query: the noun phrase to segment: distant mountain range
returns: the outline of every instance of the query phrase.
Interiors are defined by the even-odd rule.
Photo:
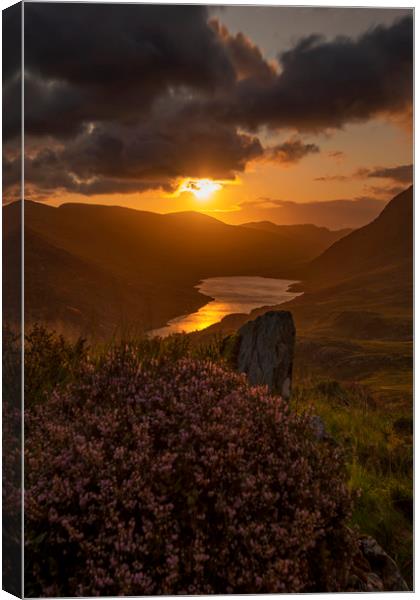
[[[41,321],[67,333],[82,333],[105,337],[123,329],[133,333],[163,325],[172,317],[197,309],[208,300],[193,288],[202,278],[229,275],[257,275],[289,278],[309,260],[314,258],[348,231],[334,232],[311,225],[291,226],[276,226],[270,223],[254,223],[241,226],[227,225],[211,217],[195,212],[174,213],[165,215],[125,208],[85,204],[65,204],[57,208],[33,202],[25,202],[25,314],[27,323]],[[16,223],[20,205],[16,203],[4,207],[5,262],[13,260],[13,250],[7,242],[16,234]],[[18,320],[20,308],[5,298],[4,315],[11,320]],[[12,291],[18,280],[11,278],[5,286]]]
[[[308,223],[334,230],[345,228],[353,229],[362,227],[377,217],[387,202],[376,198],[362,197],[355,199],[342,199],[306,202],[296,202],[271,198],[261,198],[241,203],[238,210],[229,212],[224,214],[224,220],[232,224],[240,224],[244,222],[260,220],[264,214],[263,220],[273,223],[285,225],[292,225]]]
[[[311,224],[289,225],[278,225],[268,221],[254,222],[242,224],[246,227],[278,234],[285,238],[289,238],[292,245],[296,240],[300,240],[300,250],[310,256],[316,256],[335,242],[347,235],[352,231],[351,229],[331,230],[325,227],[322,227]]]

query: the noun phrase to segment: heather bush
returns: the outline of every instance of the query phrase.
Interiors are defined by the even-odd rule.
[[[2,514],[3,518],[2,547],[3,551],[2,562],[3,583],[11,593],[18,596],[22,595],[20,574],[22,537],[21,532],[22,513],[21,509],[22,489],[22,413],[21,406],[22,400],[21,387],[22,375],[21,368],[22,367],[20,333],[5,325],[2,334],[2,469]]]
[[[61,335],[47,329],[41,325],[35,324],[25,333],[25,352],[24,357],[25,379],[25,405],[43,401],[48,394],[57,386],[73,379],[87,354],[86,342],[82,337],[73,343],[67,340]]]
[[[2,382],[3,404],[7,403],[9,407],[13,406],[17,408],[21,408],[22,398],[21,390],[22,374],[22,356],[21,337],[20,333],[16,331],[6,324],[2,330]]]
[[[120,346],[94,364],[86,359],[76,381],[53,392],[47,402],[31,404],[26,410],[25,489],[25,554],[28,596],[118,595],[330,591],[342,589],[351,557],[351,541],[345,524],[351,508],[338,448],[314,441],[307,416],[293,414],[279,397],[270,396],[264,388],[249,388],[243,377],[209,361],[188,358],[175,361],[162,357],[141,362],[133,348]]]

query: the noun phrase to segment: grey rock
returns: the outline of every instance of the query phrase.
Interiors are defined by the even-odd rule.
[[[396,563],[383,549],[374,538],[367,536],[363,536],[359,542],[362,553],[369,563],[373,572],[379,576],[383,583],[384,590],[389,591],[409,591],[408,585],[403,578]]]
[[[284,400],[288,400],[291,393],[293,362],[295,339],[296,332],[292,314],[287,311],[270,311],[249,322],[242,326],[238,333],[239,341],[237,360],[237,370],[246,374],[251,384],[256,385],[267,385],[270,391],[281,394]]]
[[[320,416],[315,415],[310,418],[310,425],[313,431],[315,437],[317,441],[324,441],[331,438],[327,432],[324,422]]]

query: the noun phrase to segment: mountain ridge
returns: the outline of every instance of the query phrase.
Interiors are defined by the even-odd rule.
[[[334,243],[319,256],[309,263],[306,269],[306,279],[310,284],[317,280],[322,282],[325,278],[339,280],[343,278],[345,273],[348,277],[364,272],[389,265],[397,264],[406,259],[412,260],[413,242],[413,236],[406,232],[412,232],[413,216],[413,185],[392,199],[372,222],[350,233]]]
[[[55,207],[35,202],[25,201],[25,255],[26,289],[25,306],[27,321],[47,321],[56,328],[61,321],[64,327],[90,334],[92,322],[101,336],[113,335],[121,322],[131,323],[136,330],[158,328],[172,318],[196,310],[209,300],[193,287],[202,279],[213,276],[256,275],[290,279],[299,265],[318,254],[319,246],[326,247],[331,242],[327,230],[321,230],[316,246],[306,244],[303,230],[270,232],[226,224],[214,218],[196,211],[162,214],[116,206],[70,203]],[[20,214],[20,202],[3,207],[7,215]],[[16,308],[7,306],[6,311],[9,316]]]

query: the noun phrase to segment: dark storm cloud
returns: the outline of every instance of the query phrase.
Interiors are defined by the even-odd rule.
[[[3,13],[2,42],[2,74],[3,84],[11,79],[19,77],[20,74],[22,58],[21,53],[21,40],[22,8],[22,4],[18,3],[5,9]]]
[[[294,138],[264,151],[258,138],[248,133],[263,127],[308,130],[322,130],[369,118],[379,113],[405,111],[412,100],[412,19],[404,19],[389,27],[376,27],[358,39],[340,38],[328,42],[314,35],[302,40],[290,50],[281,54],[276,65],[268,62],[260,48],[242,33],[233,35],[219,22],[211,20],[205,6],[59,3],[27,3],[25,7],[25,134],[38,148],[27,161],[27,179],[44,190],[62,189],[84,193],[140,191],[157,187],[172,189],[175,179],[182,176],[228,178],[245,169],[248,161],[263,157],[290,164],[319,149],[315,144],[306,144]],[[5,134],[9,140],[20,133],[19,97],[20,87],[16,74],[16,64],[9,63],[4,72],[4,105],[8,113]],[[43,151],[51,139],[50,156]]]
[[[13,131],[17,136],[15,143],[19,144],[21,132],[22,82],[21,72],[22,60],[22,21],[23,3],[19,3],[4,10],[2,14],[2,117],[2,130],[3,156],[9,139]]]
[[[122,127],[98,126],[91,133],[87,132],[78,138],[63,151],[64,160],[84,177],[100,172],[110,176],[119,176],[123,178],[178,177],[185,176],[198,177],[207,175],[216,178],[233,178],[235,171],[242,171],[248,161],[262,154],[263,150],[257,138],[239,133],[226,125],[205,121],[186,121],[157,119],[157,122],[146,123],[135,129]]]
[[[239,80],[243,79],[254,78],[259,81],[265,82],[269,82],[274,79],[276,72],[273,65],[268,62],[264,57],[259,47],[252,42],[247,36],[240,32],[235,35],[231,34],[226,27],[221,24],[219,20],[215,19],[209,22],[216,32],[228,55],[235,69],[236,75]]]
[[[25,19],[26,27],[25,46],[28,69],[48,79],[69,81],[74,84],[93,88],[105,86],[124,93],[126,86],[140,86],[144,93],[153,92],[167,85],[189,85],[209,89],[232,80],[234,73],[213,31],[207,24],[208,14],[205,6],[192,6],[109,4],[31,4],[25,6]]]
[[[303,142],[298,138],[292,138],[280,144],[267,149],[265,153],[266,158],[271,161],[281,163],[290,163],[288,164],[296,163],[306,156],[312,154],[316,154],[320,152],[320,148],[316,144],[310,143],[307,144]]]
[[[194,177],[233,178],[236,172],[243,170],[247,162],[263,154],[263,150],[257,138],[235,132],[230,127],[206,122],[184,124],[165,121],[147,124],[135,129],[118,126],[102,125],[87,129],[73,140],[56,150],[43,149],[25,162],[25,177],[28,182],[44,188],[51,187],[79,193],[90,194],[142,191],[155,188],[171,190],[177,177]]]
[[[210,110],[217,120],[226,120],[235,125],[256,128],[262,125],[317,130],[342,126],[348,122],[364,120],[382,112],[398,112],[408,108],[412,98],[413,23],[409,16],[388,27],[377,26],[355,40],[343,36],[328,42],[315,35],[302,39],[293,48],[279,55],[279,74],[275,74],[258,47],[242,34],[232,35],[216,21],[208,22],[208,14],[205,6],[154,6],[83,4],[30,4],[25,11],[27,70],[43,89],[28,95],[32,105],[27,121],[27,130],[48,128],[48,115],[66,114],[67,118],[61,120],[63,128],[78,127],[83,120],[124,119],[136,118],[147,110],[158,97],[179,88],[190,88],[192,98],[185,102],[185,110],[190,112],[191,104],[203,108],[203,118]],[[51,128],[56,129],[60,122],[52,117]],[[209,94],[217,95],[217,100],[208,99]]]
[[[39,136],[52,135],[62,138],[74,136],[80,131],[84,122],[88,121],[95,113],[99,116],[104,114],[105,110],[102,104],[96,101],[97,106],[95,110],[95,99],[84,89],[74,86],[65,81],[57,80],[45,80],[37,76],[29,74],[25,77],[25,133]]]
[[[91,4],[31,4],[25,5],[25,68],[28,73],[26,94],[28,109],[26,128],[28,133],[67,134],[71,128],[78,130],[81,122],[111,119],[129,120],[147,112],[155,99],[177,87],[191,88],[196,94],[205,93],[233,84],[235,77],[234,69],[228,56],[215,31],[207,24],[208,14],[205,6],[174,6]]]
[[[21,114],[22,100],[21,95],[22,83],[20,77],[15,74],[10,79],[3,82],[3,93],[2,97],[3,101],[3,110],[2,131],[3,143],[6,143],[12,139],[20,136],[22,124],[21,119]]]
[[[171,191],[172,187],[167,179],[145,179],[137,178],[125,179],[118,177],[113,177],[100,173],[87,177],[83,177],[73,169],[71,162],[66,161],[65,152],[53,151],[44,149],[32,158],[25,158],[25,196],[31,198],[36,195],[38,199],[47,199],[55,190],[87,195],[114,193],[131,193],[157,189]],[[9,186],[14,187],[12,180]]]
[[[16,158],[11,158],[3,157],[2,166],[2,180],[3,188],[7,188],[11,186],[17,185],[21,180],[21,162],[19,154]]]
[[[409,16],[396,22],[389,27],[377,26],[355,40],[345,37],[338,37],[330,42],[316,35],[302,39],[295,47],[279,56],[280,74],[266,85],[255,78],[249,78],[238,82],[233,95],[230,91],[224,97],[200,106],[206,113],[210,111],[221,119],[255,129],[263,125],[317,131],[329,128],[338,128],[348,123],[366,120],[381,113],[396,113],[408,110],[412,100],[413,38],[413,21]]]

